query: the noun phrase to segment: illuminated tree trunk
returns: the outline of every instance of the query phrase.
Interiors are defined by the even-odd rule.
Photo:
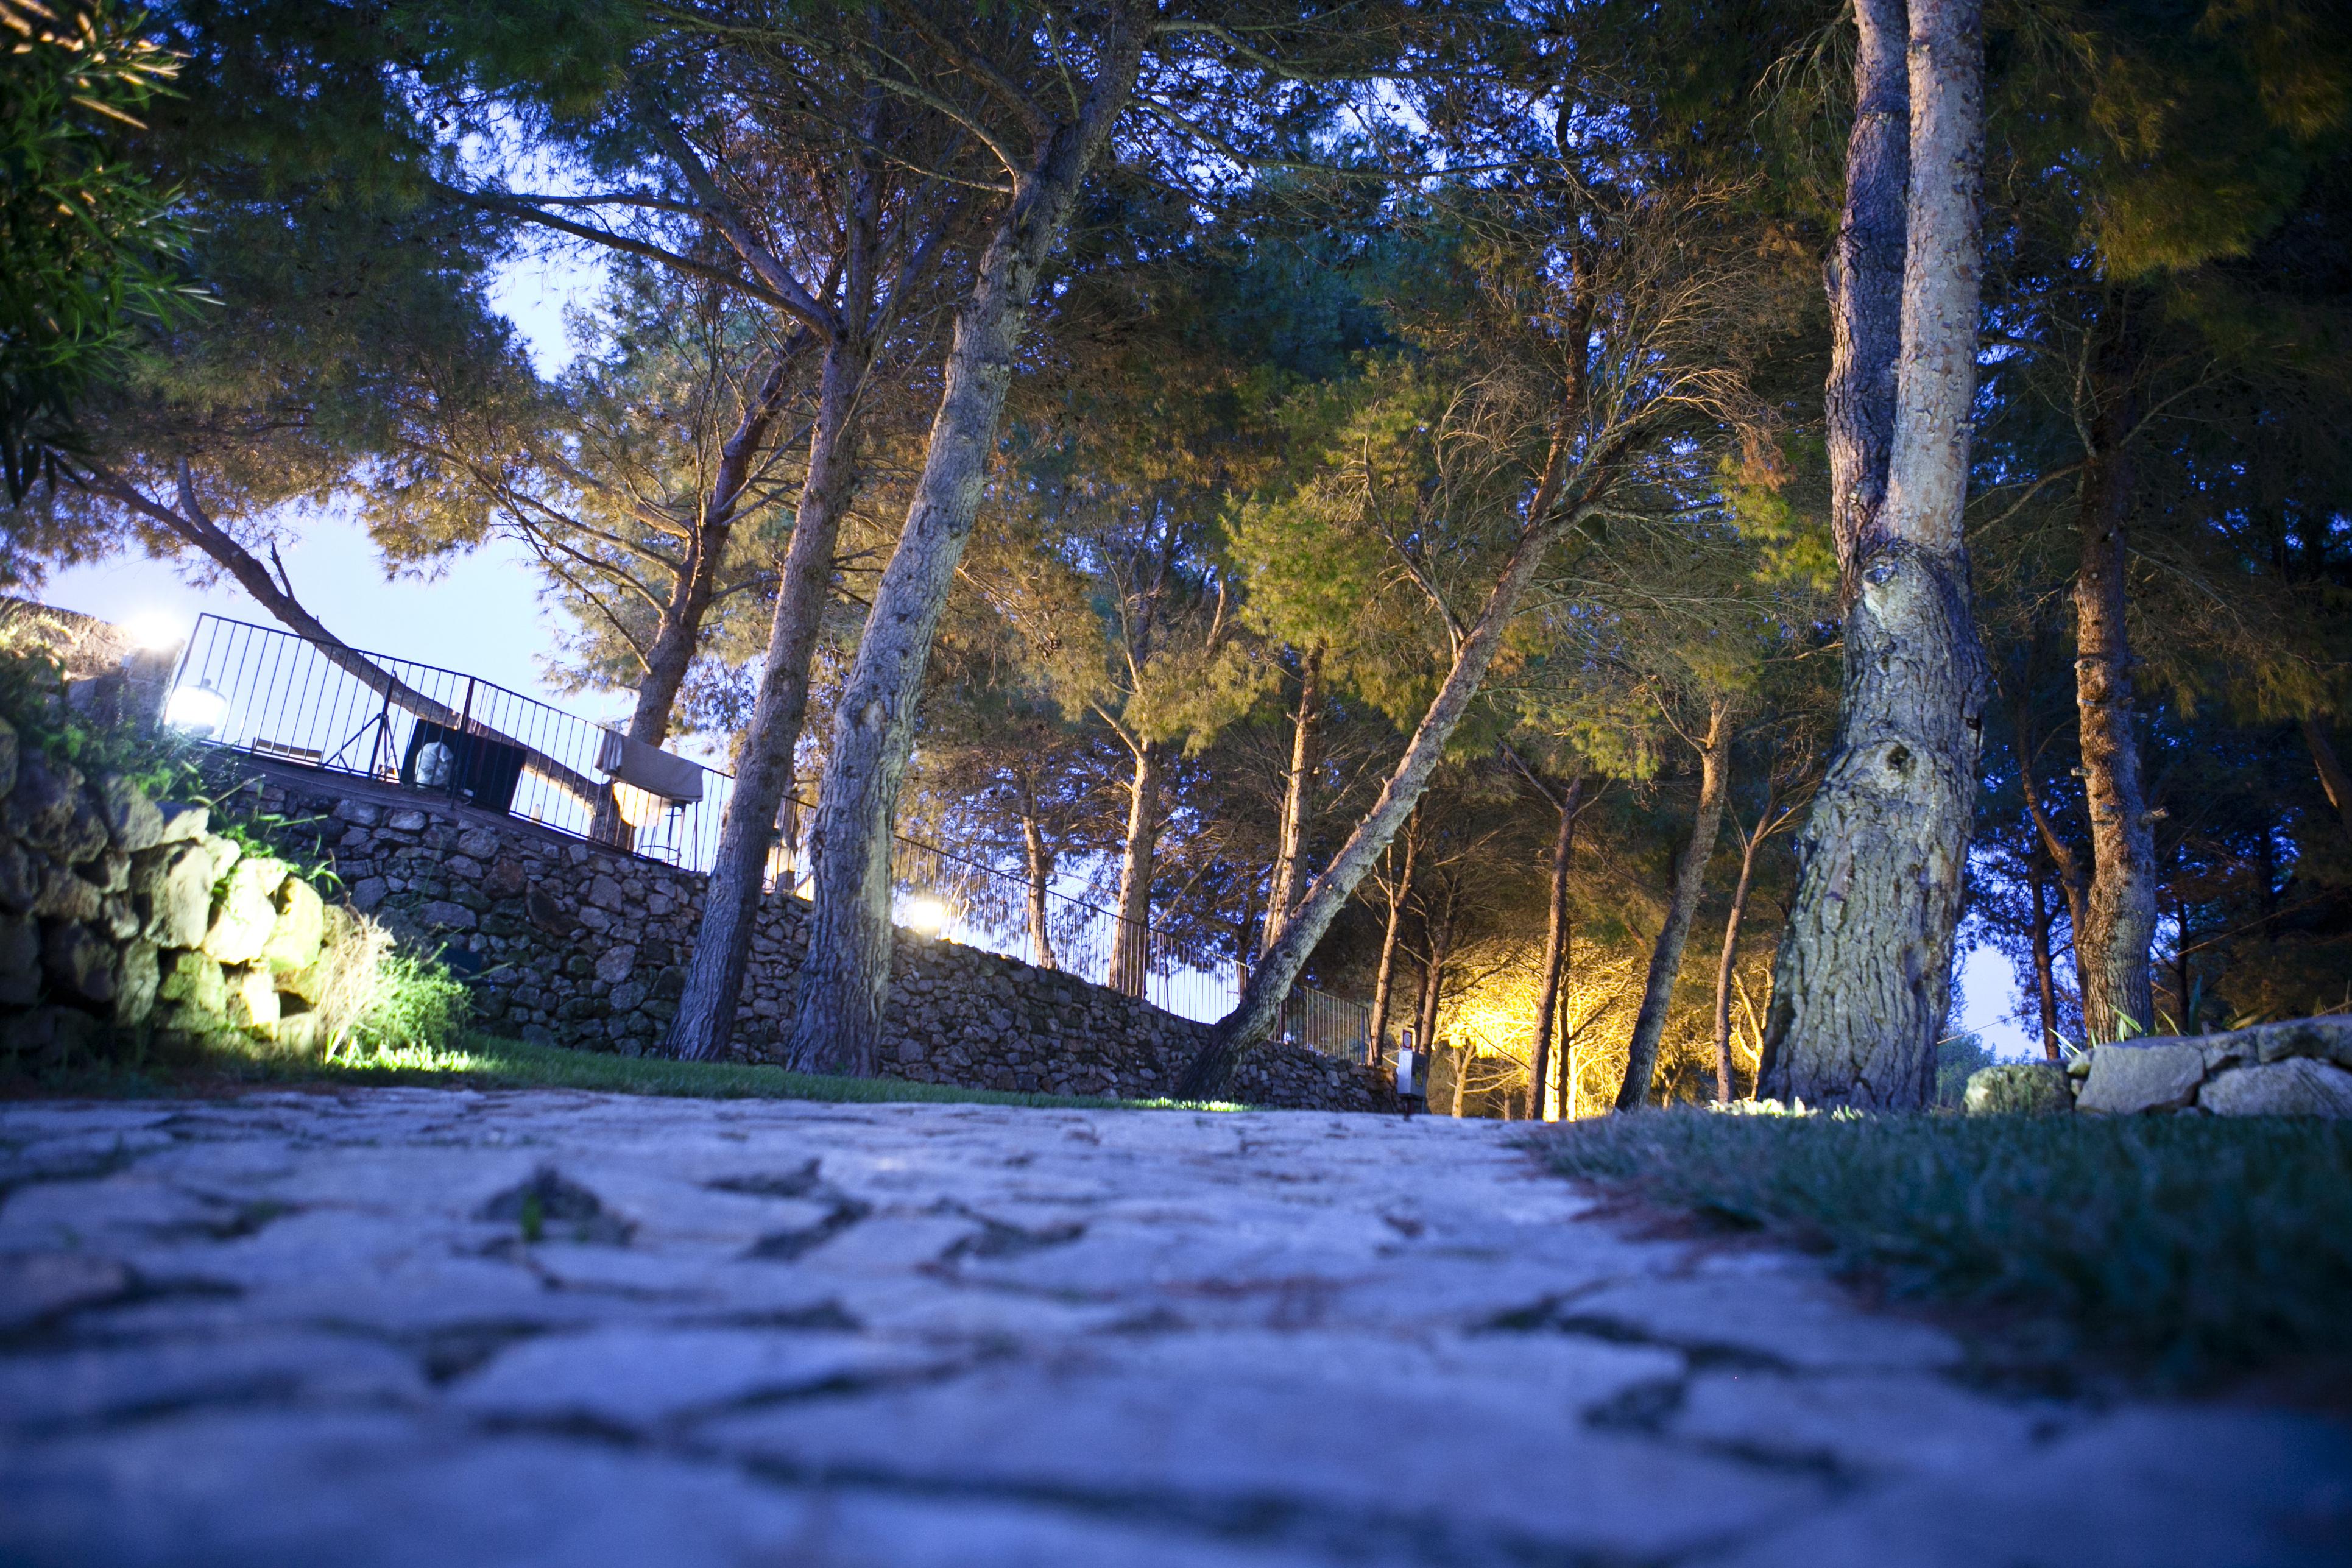
[[[1576,819],[1584,782],[1580,775],[1570,781],[1563,797],[1554,802],[1560,818],[1551,855],[1546,940],[1541,966],[1541,977],[1535,1012],[1530,1100],[1530,1119],[1555,1120],[1549,1087],[1566,952],[1570,936],[1568,904],[1569,882],[1573,855]]]
[[[1754,868],[1765,837],[1765,816],[1759,816],[1757,832],[1743,840],[1740,868],[1727,913],[1716,984],[1714,1025],[1717,1101],[1727,1104],[1733,1098],[1732,1029],[1730,1005],[1738,948],[1746,904],[1752,884]],[[1771,809],[1768,800],[1766,814]]]
[[[1409,824],[1402,838],[1403,857],[1397,881],[1391,889],[1369,1024],[1370,1065],[1377,1066],[1382,1054],[1392,992],[1395,960],[1405,906],[1411,900],[1417,852],[1418,836]]]
[[[1845,623],[1845,682],[1840,742],[1799,840],[1800,880],[1779,957],[1764,1053],[1763,1095],[1822,1104],[1916,1109],[1932,1100],[1936,1040],[1948,1004],[1988,675],[1974,626],[1962,527],[1979,321],[1983,46],[1979,0],[1911,0],[1906,56],[1909,125],[1907,184],[1897,175],[1887,137],[1865,133],[1865,118],[1892,112],[1897,93],[1890,0],[1858,0],[1857,123],[1849,149],[1848,215],[1839,245],[1877,243],[1895,226],[1890,195],[1902,188],[1903,286],[1885,489],[1874,518],[1841,533],[1842,563],[1853,590]],[[1850,353],[1832,361],[1832,399],[1882,400],[1886,367],[1862,356],[1884,352],[1883,301],[1853,286],[1841,265],[1831,276],[1831,304]],[[1866,459],[1832,408],[1830,437],[1840,482],[1835,514],[1858,518],[1867,510]]]
[[[2331,741],[2324,716],[2307,709],[2301,718],[2301,728],[2328,803],[2337,813],[2347,836],[2352,837],[2352,775],[2347,773]]]
[[[1027,869],[1027,919],[1036,966],[1050,970],[1059,968],[1049,929],[1047,893],[1055,871],[1056,857],[1044,837],[1026,777],[1022,784],[1024,811],[1021,818]]]
[[[1113,7],[1105,25],[1097,72],[1076,119],[1050,127],[1033,163],[1016,173],[1012,200],[976,261],[972,284],[957,314],[940,403],[902,532],[877,588],[856,658],[844,682],[821,784],[813,913],[787,1060],[797,1068],[871,1076],[876,1068],[893,957],[889,904],[892,823],[933,637],[974,521],[1016,354],[1043,268],[1090,167],[1131,97],[1151,20],[1150,7],[1129,2]]]
[[[1694,916],[1703,889],[1705,872],[1719,834],[1723,805],[1728,787],[1731,730],[1728,700],[1718,697],[1711,702],[1708,729],[1701,745],[1701,785],[1691,836],[1676,863],[1665,919],[1654,946],[1629,1048],[1628,1066],[1615,1102],[1620,1110],[1638,1109],[1646,1103],[1654,1081],[1658,1051]]]
[[[1106,984],[1113,989],[1135,996],[1144,995],[1150,967],[1150,926],[1151,885],[1155,868],[1157,838],[1161,826],[1160,806],[1165,751],[1159,743],[1147,742],[1135,748],[1130,783],[1130,808],[1124,839],[1111,952]]]
[[[2057,1031],[2057,1014],[2051,940],[2053,920],[2047,895],[2046,857],[2038,850],[2031,858],[2029,871],[2032,911],[2031,939],[2035,973],[2042,1045],[2048,1059],[2054,1062],[2063,1059]]]
[[[2080,500],[2081,559],[2076,580],[2076,689],[2081,752],[2092,845],[2092,874],[2074,944],[2085,1031],[2092,1042],[2111,1041],[2152,1029],[2154,1012],[2149,963],[2158,915],[2158,881],[2152,821],[2145,798],[2132,712],[2131,656],[2127,638],[2125,526],[2132,504],[2133,475],[2126,445],[2132,421],[2126,329],[2111,328],[2095,357],[2089,390],[2101,400],[2091,419],[2092,444]]]
[[[1276,864],[1271,882],[1267,918],[1262,933],[1261,952],[1273,942],[1282,920],[1296,907],[1306,873],[1306,836],[1316,758],[1316,731],[1321,696],[1319,679],[1322,651],[1318,647],[1302,658],[1300,695],[1294,717],[1293,750],[1287,772]]]

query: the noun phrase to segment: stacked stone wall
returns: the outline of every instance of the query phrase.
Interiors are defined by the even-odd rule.
[[[469,984],[484,1027],[533,1042],[639,1056],[656,1048],[674,1013],[704,894],[704,878],[431,795],[362,780],[257,763],[256,808],[311,823],[357,908],[416,943],[439,947]],[[893,1077],[977,1088],[1132,1098],[1167,1094],[1206,1037],[1206,1026],[1073,976],[900,930],[881,1064]],[[774,1060],[806,938],[807,903],[780,896],[761,905],[734,1051],[742,1060]],[[1340,1110],[1379,1109],[1385,1094],[1370,1072],[1297,1047],[1274,1045],[1251,1055],[1232,1090],[1253,1104]]]
[[[211,830],[209,811],[202,805],[159,802],[123,776],[87,779],[72,765],[19,747],[16,729],[0,721],[0,1053],[41,1063],[68,1057],[106,1035],[203,1034],[226,1024],[262,1030],[295,1046],[317,1046],[346,911],[329,903],[287,863]]]

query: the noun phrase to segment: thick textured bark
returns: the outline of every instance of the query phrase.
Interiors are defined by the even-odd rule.
[[[1164,767],[1164,750],[1158,742],[1145,742],[1135,751],[1129,785],[1130,808],[1123,842],[1113,942],[1106,984],[1113,989],[1135,996],[1144,995],[1150,970],[1150,920],[1151,886],[1155,869],[1157,839],[1161,824],[1160,804]]]
[[[1563,963],[1570,933],[1568,895],[1573,856],[1576,822],[1584,782],[1580,775],[1571,781],[1561,797],[1553,802],[1560,817],[1550,860],[1546,940],[1534,1020],[1534,1048],[1531,1058],[1530,1120],[1556,1120],[1549,1089],[1552,1052],[1563,974]]]
[[[2118,332],[2112,332],[2090,383],[2095,394],[2105,394],[2091,420],[2092,443],[2080,499],[2081,558],[2074,590],[2076,618],[2076,691],[2081,753],[2092,844],[2092,875],[2074,942],[2085,1029],[2091,1042],[2105,1042],[2152,1030],[2154,1019],[2149,963],[2157,920],[2158,877],[2152,825],[2143,789],[2132,710],[2131,656],[2127,638],[2125,526],[2132,503],[2132,471],[2126,442],[2132,420],[2131,401],[2124,387],[2129,370]]]
[[[1864,554],[1844,563],[1854,588],[1845,624],[1845,689],[1840,742],[1799,840],[1800,883],[1779,957],[1765,1047],[1761,1093],[1821,1104],[1916,1108],[1932,1100],[1935,1043],[1947,1008],[1988,676],[1973,623],[1962,531],[1982,258],[1980,222],[1982,40],[1978,0],[1911,0],[1906,59],[1910,124],[1899,363],[1885,497]],[[1835,313],[1858,311],[1864,303],[1842,289],[1831,300]],[[1864,78],[1859,101],[1880,101],[1885,85]],[[1864,49],[1865,74],[1885,51]]]
[[[1034,955],[1033,961],[1040,968],[1051,970],[1059,968],[1050,932],[1046,895],[1055,875],[1056,858],[1046,842],[1033,805],[1027,799],[1024,782],[1024,809],[1022,819],[1027,875],[1026,896],[1026,916]]]
[[[818,414],[811,437],[810,456],[781,579],[752,721],[747,731],[706,893],[705,907],[667,1044],[672,1055],[706,1060],[725,1047],[731,1036],[776,823],[793,780],[793,763],[806,711],[809,669],[830,587],[839,530],[855,483],[856,405],[869,351],[863,342],[845,337],[828,347],[821,374]]]
[[[2042,1040],[2047,1059],[2054,1062],[2063,1059],[2059,1041],[2051,937],[2053,917],[2048,902],[2045,857],[2037,853],[2030,861],[2029,873],[2032,909],[2030,938],[2034,965]]]
[[[1052,127],[979,258],[972,285],[958,311],[938,411],[901,536],[881,576],[833,727],[818,811],[814,905],[788,1059],[796,1068],[871,1076],[875,1068],[893,957],[889,902],[891,826],[933,636],[974,520],[1018,346],[1043,268],[1089,167],[1131,96],[1148,33],[1150,7],[1130,2],[1116,7],[1107,23],[1097,70],[1076,121]]]
[[[1411,900],[1418,846],[1417,836],[1409,826],[1403,837],[1403,858],[1397,882],[1391,887],[1370,1014],[1368,1051],[1370,1059],[1367,1065],[1378,1066],[1382,1057],[1393,984],[1394,964],[1404,909]]]
[[[2336,809],[2347,836],[2352,836],[2352,776],[2347,774],[2333,745],[2325,718],[2308,709],[2301,719],[2301,730],[2312,756],[2324,791],[2331,806]]]
[[[1718,698],[1711,703],[1708,728],[1701,744],[1701,784],[1691,836],[1676,862],[1665,918],[1655,943],[1628,1050],[1628,1066],[1615,1101],[1618,1110],[1636,1110],[1646,1104],[1654,1077],[1656,1061],[1675,984],[1680,971],[1689,931],[1703,889],[1706,869],[1719,835],[1723,805],[1728,789],[1731,728],[1728,701]]]
[[[1859,590],[1858,571],[1881,542],[1879,522],[1895,431],[1910,153],[1909,88],[1905,61],[1905,0],[1855,0],[1857,43],[1854,115],[1847,151],[1845,203],[1824,282],[1832,308],[1832,354],[1824,403],[1832,486],[1832,523],[1847,601]]]
[[[1274,941],[1283,919],[1296,907],[1306,875],[1305,840],[1316,759],[1317,725],[1321,698],[1319,677],[1322,651],[1318,647],[1302,658],[1300,694],[1293,720],[1293,750],[1287,772],[1266,922],[1262,936],[1261,952]]]
[[[1768,801],[1766,816],[1759,819],[1757,831],[1743,840],[1740,868],[1727,913],[1717,974],[1714,1023],[1717,1100],[1727,1104],[1733,1098],[1732,1028],[1730,1008],[1733,983],[1736,973],[1738,946],[1756,862],[1766,836],[1765,827],[1770,808]]]

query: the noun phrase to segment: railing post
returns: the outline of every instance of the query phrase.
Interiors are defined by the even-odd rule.
[[[475,693],[476,679],[468,675],[466,693],[461,709],[456,745],[452,747],[453,758],[449,785],[449,795],[454,803],[461,800],[461,782],[467,772],[467,765],[470,759],[469,731],[471,705]]]

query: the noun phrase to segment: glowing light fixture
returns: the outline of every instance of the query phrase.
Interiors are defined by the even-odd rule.
[[[227,712],[228,700],[207,681],[200,681],[193,686],[181,686],[172,692],[165,708],[165,721],[171,726],[197,737],[210,736],[216,731]]]
[[[663,797],[616,779],[612,784],[615,805],[624,820],[635,828],[643,828],[656,821],[670,804]]]
[[[936,937],[951,922],[951,911],[944,901],[933,896],[925,895],[914,898],[908,902],[904,911],[905,923],[919,934],[929,937]]]
[[[122,626],[134,646],[142,651],[157,652],[177,648],[186,639],[176,616],[165,611],[148,611],[136,616]]]

